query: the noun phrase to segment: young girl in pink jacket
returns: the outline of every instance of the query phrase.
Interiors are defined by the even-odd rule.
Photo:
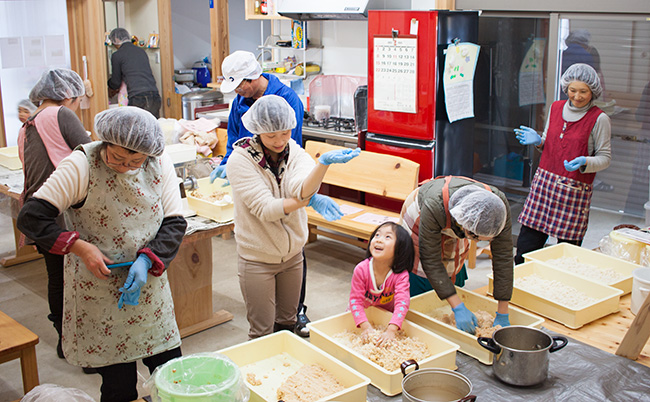
[[[395,338],[396,333],[401,327],[410,305],[409,274],[413,267],[414,255],[413,243],[407,231],[399,225],[392,222],[386,222],[379,225],[371,236],[365,259],[356,266],[352,276],[349,309],[352,313],[356,324],[366,334],[373,329],[365,314],[365,308],[372,306],[377,306],[392,312],[393,315],[386,329],[378,341],[377,346],[386,345]]]

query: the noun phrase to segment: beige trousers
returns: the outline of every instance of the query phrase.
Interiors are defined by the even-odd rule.
[[[299,303],[303,269],[303,253],[299,253],[283,263],[271,264],[246,260],[240,256],[238,260],[238,272],[240,287],[246,306],[249,325],[249,340],[272,333],[275,323],[283,325],[293,325],[296,321],[297,308]]]

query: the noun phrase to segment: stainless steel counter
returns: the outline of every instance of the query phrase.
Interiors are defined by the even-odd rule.
[[[317,127],[313,127],[303,126],[302,133],[303,141],[313,140],[350,147],[357,147],[358,139],[356,133],[341,132],[339,131]]]

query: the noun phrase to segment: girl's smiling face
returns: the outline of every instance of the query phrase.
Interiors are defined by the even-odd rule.
[[[592,92],[588,85],[583,82],[579,81],[574,81],[569,84],[567,91],[567,94],[572,103],[574,107],[580,108],[586,106],[591,100],[593,96]]]
[[[369,249],[373,259],[380,261],[384,261],[388,263],[392,266],[395,251],[396,235],[391,226],[392,225],[384,225],[378,229],[374,236],[370,241]]]

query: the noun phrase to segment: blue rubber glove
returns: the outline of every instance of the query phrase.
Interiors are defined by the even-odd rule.
[[[319,159],[319,162],[324,165],[329,165],[335,163],[345,163],[354,158],[360,154],[360,148],[352,149],[347,148],[345,149],[335,150],[329,151],[321,155]]]
[[[315,194],[310,200],[308,206],[312,207],[328,221],[333,221],[341,219],[343,215],[337,203],[327,196],[319,194]]]
[[[218,165],[210,174],[210,183],[214,182],[216,178],[221,178],[226,179],[226,166],[224,165]]]
[[[151,268],[152,264],[151,260],[144,254],[140,254],[133,264],[131,266],[126,280],[123,286],[119,290],[122,294],[118,303],[118,307],[121,308],[123,303],[137,306],[141,288],[146,284],[147,280],[148,270]]]
[[[464,303],[462,303],[453,308],[452,309],[455,315],[456,327],[461,330],[473,334],[475,333],[475,327],[478,326],[478,322],[476,316],[469,310],[465,307]]]
[[[517,140],[523,145],[539,145],[541,142],[541,138],[539,134],[533,129],[529,127],[521,125],[520,128],[515,128],[514,131],[516,135]]]
[[[580,156],[570,161],[564,160],[564,166],[566,170],[571,172],[576,170],[587,163],[586,158],[585,156]]]
[[[510,326],[509,318],[509,314],[501,314],[497,312],[496,315],[493,326],[501,325],[499,326],[504,327]]]

